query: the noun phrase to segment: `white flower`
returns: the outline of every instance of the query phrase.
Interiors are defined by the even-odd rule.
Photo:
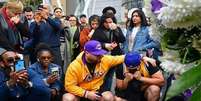
[[[166,0],[162,2],[166,4],[166,6],[162,8],[161,7],[160,14],[159,12],[158,18],[165,27],[170,28],[176,29],[179,28],[191,28],[197,26],[201,24],[201,6],[201,0],[168,0],[170,1]]]
[[[199,26],[201,25],[201,0],[160,0],[165,6],[161,8],[158,15],[156,16],[151,10],[150,0],[145,0],[145,2],[146,16],[151,17],[152,20],[151,31],[153,34],[153,36],[163,36],[164,33],[159,30],[161,24],[165,26],[167,28],[174,29],[183,28],[186,30],[191,30],[191,29],[196,27],[201,29]],[[158,58],[161,62],[161,66],[165,71],[170,73],[179,74],[179,75],[183,73],[191,68],[195,66],[195,63],[184,64],[180,63],[181,61],[178,51],[165,49],[165,51],[163,48],[163,56]],[[200,37],[198,33],[195,34],[198,36],[192,36],[193,40],[190,40],[188,41],[190,42],[192,41],[192,47],[193,47],[199,51],[201,54],[201,41]]]
[[[179,55],[178,51],[170,50],[166,51],[165,51],[163,56],[161,57],[159,57],[159,59],[161,62],[161,64],[160,65],[163,70],[169,73],[172,73],[180,75],[181,74],[188,70],[194,66],[195,66],[196,63],[194,63],[184,64],[180,63],[180,59],[178,53]]]

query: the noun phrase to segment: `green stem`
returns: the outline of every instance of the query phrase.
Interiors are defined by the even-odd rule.
[[[186,53],[185,51],[184,58],[182,60],[183,65],[184,64],[186,60],[188,52],[190,51],[188,50],[190,49],[186,48]]]

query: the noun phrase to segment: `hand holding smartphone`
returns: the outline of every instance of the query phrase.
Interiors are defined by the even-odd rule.
[[[38,8],[38,10],[42,10],[44,8],[43,5],[39,5]]]
[[[25,69],[24,62],[24,60],[18,60],[17,62],[16,60],[15,67],[14,68],[16,72],[17,72],[21,71]]]
[[[52,75],[56,75],[59,76],[59,68],[57,67],[52,67],[51,69],[51,73]]]

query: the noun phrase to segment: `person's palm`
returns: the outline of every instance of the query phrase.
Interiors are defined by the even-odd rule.
[[[49,84],[51,84],[55,82],[58,78],[58,76],[56,75],[50,75],[49,77],[48,75],[47,82]]]
[[[129,73],[125,73],[125,78],[129,81],[131,81],[133,79],[134,75],[133,74],[128,72]]]
[[[114,50],[115,47],[117,47],[117,43],[116,42],[112,42],[111,45],[111,46]]]
[[[16,24],[20,22],[20,17],[19,16],[15,16],[11,18],[11,22],[12,21]]]

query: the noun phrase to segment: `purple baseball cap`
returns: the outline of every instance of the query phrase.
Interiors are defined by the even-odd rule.
[[[125,57],[124,62],[127,67],[131,69],[133,69],[137,68],[138,64],[139,66],[141,62],[141,57],[139,53],[135,52],[131,52],[133,53],[127,53]]]
[[[93,40],[88,41],[86,44],[85,42],[84,49],[84,50],[92,54],[97,56],[98,55],[102,55],[107,54],[107,51],[103,49],[102,50],[101,43],[99,41]]]

